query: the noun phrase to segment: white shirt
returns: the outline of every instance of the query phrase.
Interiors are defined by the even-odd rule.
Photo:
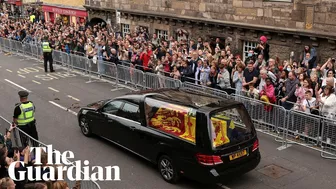
[[[336,109],[335,102],[336,104],[336,98],[335,94],[331,93],[333,94],[331,94],[327,97],[328,96],[322,97],[321,98],[322,103],[323,101],[322,110],[322,114],[327,117],[329,118],[333,118],[333,115],[335,115]]]
[[[316,105],[316,100],[313,96],[311,100],[307,100],[307,99],[303,101],[303,106],[307,108],[306,109],[305,112],[308,113],[310,113],[310,107],[315,107]]]

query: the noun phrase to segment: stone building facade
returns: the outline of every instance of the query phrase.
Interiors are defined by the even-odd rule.
[[[230,43],[232,48],[238,53],[244,56],[248,50],[256,45],[261,35],[267,36],[271,49],[271,57],[278,57],[282,60],[289,59],[290,52],[294,51],[297,60],[305,45],[314,46],[319,54],[318,58],[320,62],[324,62],[327,58],[336,56],[334,52],[336,48],[336,1],[332,0],[85,0],[85,6],[89,13],[89,19],[101,18],[105,21],[110,21],[115,24],[120,11],[120,29],[122,33],[126,33],[134,29],[139,26],[147,27],[150,33],[157,33],[161,36],[167,37],[172,36],[176,37],[177,31],[182,30],[187,32],[188,39],[196,39],[199,37],[206,39],[210,39],[216,37],[220,37]]]

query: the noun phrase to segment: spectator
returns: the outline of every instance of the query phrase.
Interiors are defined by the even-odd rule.
[[[310,69],[314,68],[316,67],[316,63],[317,55],[316,50],[315,48],[311,48],[311,47],[307,45],[306,47],[305,45],[303,52],[301,56],[301,64],[303,68],[304,66]]]
[[[312,60],[311,55],[308,51],[305,55],[305,56],[302,62],[301,63],[301,67],[303,67],[307,69],[311,69],[315,67],[314,66],[316,67],[317,66],[313,64],[315,64],[313,58]]]
[[[270,78],[266,78],[265,81],[266,82],[265,84],[260,91],[260,100],[266,102],[265,109],[267,111],[271,111],[272,108],[273,107],[268,104],[272,103],[273,105],[276,101],[276,98],[275,93],[274,86],[271,79]]]
[[[203,66],[201,70],[200,78],[201,82],[201,85],[205,85],[209,82],[209,78],[210,68],[207,62],[208,61],[204,61]]]
[[[48,189],[46,184],[42,183],[35,183],[34,186],[35,189]]]
[[[231,87],[230,80],[230,75],[227,69],[226,70],[227,63],[226,65],[226,61],[224,58],[222,61],[222,64],[219,65],[219,72],[217,78],[217,88],[223,90]]]
[[[319,103],[320,103],[320,107],[321,115],[328,118],[333,119],[335,119],[336,105],[335,107],[336,97],[334,93],[334,89],[331,86],[327,85],[324,89],[322,94],[321,95],[318,89],[318,86],[315,88],[317,97],[316,98]]]
[[[244,68],[242,64],[238,64],[240,65],[237,65],[237,71],[235,71],[233,78],[233,83],[235,84],[236,94],[241,95],[241,93],[243,89],[242,82],[243,84],[243,72]]]
[[[192,69],[189,65],[188,67],[188,63],[185,61],[182,62],[182,67],[180,71],[181,75],[182,78],[183,76],[185,82],[186,81],[191,81],[190,78],[193,78],[191,77],[195,74],[192,71]]]
[[[302,86],[300,82],[299,84],[297,84],[295,92],[295,95],[297,99],[296,104],[296,106],[294,106],[295,111],[296,110],[303,111],[302,107],[303,105],[304,100],[305,102],[305,90],[303,86]]]
[[[333,78],[334,82],[335,82],[333,86],[334,87],[335,87],[336,81],[335,75],[335,71],[331,69],[327,71],[327,73],[323,78],[322,83],[322,87],[323,87],[327,85],[327,79],[329,78]]]
[[[258,56],[258,57],[254,65],[254,66],[257,70],[261,70],[261,69],[266,67],[266,62],[262,54],[261,54],[259,55]]]
[[[282,105],[285,109],[289,110],[294,107],[292,106],[294,105],[293,103],[297,100],[295,95],[294,95],[296,88],[296,87],[299,83],[299,81],[296,77],[294,72],[292,71],[288,73],[288,78],[285,82],[285,86],[283,88],[284,94],[285,92],[285,97],[284,97],[281,99]]]
[[[277,65],[276,64],[275,60],[273,59],[269,59],[269,61],[267,69],[269,71],[276,75],[279,73],[279,69]]]
[[[202,60],[198,60],[197,66],[195,74],[195,84],[200,84],[201,76],[201,72],[203,68],[203,64]]]
[[[267,74],[267,70],[263,69],[260,71],[260,74],[259,85],[257,89],[260,91],[264,90],[263,89],[266,84],[266,78],[268,78]]]
[[[209,79],[209,83],[208,81],[207,86],[214,88],[216,87],[217,83],[217,75],[218,75],[216,66],[212,66],[210,70]]]
[[[14,182],[10,177],[5,177],[7,178],[2,178],[0,182],[1,182],[1,189],[14,189],[18,188]],[[19,189],[21,189],[20,187]]]
[[[178,69],[177,70],[177,66],[174,66],[173,71],[171,74],[171,78],[172,77],[175,79],[180,79],[181,75]]]
[[[246,90],[249,85],[250,84],[251,84],[255,85],[258,79],[259,74],[257,70],[253,67],[254,63],[255,62],[251,61],[247,64],[247,68],[244,70],[243,79],[243,86],[244,88],[245,86]]]
[[[259,91],[255,88],[253,83],[250,83],[249,86],[249,90],[247,92],[247,97],[253,98],[259,100]]]
[[[302,108],[303,111],[310,114],[310,113],[313,114],[318,115],[318,107],[316,102],[316,98],[312,97],[313,94],[311,90],[307,90],[305,93],[305,100],[303,101]]]
[[[269,53],[270,47],[268,43],[267,42],[267,37],[263,36],[260,37],[260,42],[254,50],[255,54],[256,52],[258,56],[261,54],[266,62],[269,60]]]
[[[304,73],[300,73],[299,76],[299,82],[302,87],[304,82],[304,81],[306,78],[306,74]]]

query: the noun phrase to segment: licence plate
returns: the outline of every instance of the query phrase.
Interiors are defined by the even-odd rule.
[[[244,150],[240,151],[230,155],[229,157],[230,161],[240,158],[247,155],[247,150]]]

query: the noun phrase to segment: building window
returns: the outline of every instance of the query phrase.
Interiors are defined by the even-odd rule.
[[[259,44],[255,42],[245,41],[244,40],[243,51],[243,60],[245,60],[248,56],[248,54],[249,50],[253,49]]]
[[[164,30],[156,30],[156,32],[155,32],[160,40],[161,38],[162,40],[162,38],[166,40],[168,40],[168,31]]]
[[[124,38],[126,35],[126,34],[130,34],[130,25],[128,24],[122,24],[122,34]]]

